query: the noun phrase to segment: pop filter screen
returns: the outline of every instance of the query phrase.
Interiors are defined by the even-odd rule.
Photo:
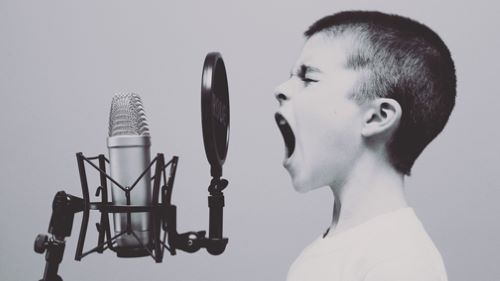
[[[202,114],[202,126],[204,143],[206,155],[211,167],[211,175],[214,177],[222,177],[222,167],[226,158],[229,138],[229,127],[230,123],[229,98],[226,70],[221,54],[216,52],[208,53],[204,62],[202,74],[201,96]]]

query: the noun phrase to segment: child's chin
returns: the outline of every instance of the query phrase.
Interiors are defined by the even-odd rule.
[[[305,193],[328,185],[317,176],[316,177],[303,174],[291,174],[292,182],[292,184],[295,190],[300,193]]]
[[[292,183],[295,190],[300,193],[306,193],[316,188],[311,181],[310,181],[306,179],[301,179],[297,177],[293,177],[295,178],[292,178]]]
[[[299,193],[303,194],[308,192],[309,190],[310,192],[310,189],[295,185],[294,186],[295,191],[297,191]]]

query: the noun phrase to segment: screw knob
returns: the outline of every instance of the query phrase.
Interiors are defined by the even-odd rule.
[[[48,236],[43,234],[39,234],[36,238],[34,244],[34,250],[35,252],[40,254],[44,253],[47,248],[48,242]]]

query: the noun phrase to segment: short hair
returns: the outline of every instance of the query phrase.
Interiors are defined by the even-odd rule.
[[[448,48],[437,34],[426,26],[408,18],[371,11],[345,11],[325,17],[315,22],[304,34],[307,39],[317,33],[325,33],[334,37],[343,36],[353,39],[345,67],[357,70],[365,74],[353,91],[353,98],[360,102],[380,97],[391,98],[397,101],[402,109],[402,116],[398,127],[386,146],[390,163],[401,173],[409,175],[414,162],[426,146],[441,132],[448,120],[455,103],[456,89],[455,67]]]

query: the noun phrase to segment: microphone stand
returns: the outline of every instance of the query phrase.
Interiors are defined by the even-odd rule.
[[[52,215],[50,220],[48,232],[53,236],[49,239],[47,235],[41,234],[38,235],[35,241],[34,248],[35,252],[40,253],[40,254],[46,252],[45,258],[46,264],[43,277],[40,281],[62,281],[62,278],[57,274],[58,272],[59,265],[62,261],[65,247],[65,238],[70,236],[75,213],[83,211],[83,199],[67,194],[63,191],[59,191],[55,195],[52,206]]]

